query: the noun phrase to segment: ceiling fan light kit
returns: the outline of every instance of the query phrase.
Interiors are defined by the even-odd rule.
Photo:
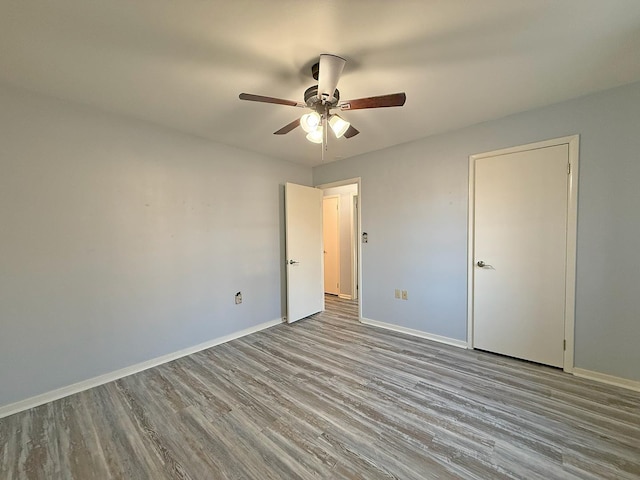
[[[316,112],[310,112],[312,113],[304,114],[300,119],[300,124],[304,131],[308,133],[312,132],[317,129],[321,122],[321,116]]]
[[[322,125],[314,130],[308,133],[306,137],[309,141],[313,143],[320,144],[323,142],[324,138],[324,131]]]
[[[329,124],[334,133],[337,138],[341,138],[346,132],[350,128],[350,123],[340,117],[336,114],[332,114],[329,119]]]
[[[360,132],[347,121],[336,114],[331,113],[331,109],[352,110],[401,106],[406,102],[406,96],[404,92],[373,97],[368,97],[341,102],[337,85],[346,63],[344,58],[329,54],[321,54],[318,62],[312,66],[312,75],[314,79],[318,80],[318,84],[307,88],[304,94],[304,103],[264,96],[244,93],[238,96],[242,100],[307,108],[312,111],[303,115],[299,120],[295,120],[273,133],[279,135],[286,134],[300,125],[307,134],[305,138],[314,143],[323,144],[323,153],[326,147],[327,138],[326,131],[330,128],[337,138],[352,138]]]

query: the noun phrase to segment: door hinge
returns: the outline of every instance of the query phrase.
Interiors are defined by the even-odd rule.
[[[566,340],[567,339],[563,340],[563,351],[566,351]]]
[[[568,167],[568,174],[571,174],[571,165],[569,162]]]

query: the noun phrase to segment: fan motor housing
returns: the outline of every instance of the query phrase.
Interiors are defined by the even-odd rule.
[[[318,84],[308,88],[304,93],[304,99],[307,106],[311,108],[315,108],[319,104],[321,103],[318,94]],[[336,89],[334,93],[334,100],[328,104],[331,108],[336,106],[340,98],[339,91]]]

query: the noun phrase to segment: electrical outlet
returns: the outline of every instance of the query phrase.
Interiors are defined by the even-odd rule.
[[[395,297],[396,299],[400,299],[401,297],[401,293],[400,289],[395,289]]]
[[[408,295],[407,290],[402,290],[402,300],[408,300]]]
[[[241,304],[242,302],[242,294],[241,292],[237,292],[235,295],[235,304]]]

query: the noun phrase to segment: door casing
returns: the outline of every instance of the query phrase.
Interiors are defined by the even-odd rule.
[[[352,273],[351,277],[352,279],[352,300],[359,300],[359,280],[358,276],[359,268],[359,252],[360,248],[359,222],[359,218],[358,214],[359,210],[359,193],[356,194],[352,194],[351,200],[352,204],[352,212],[356,212],[352,216],[351,227],[352,243],[351,247],[353,254],[353,260],[351,265]]]
[[[564,353],[563,370],[571,373],[574,367],[575,311],[576,259],[577,227],[577,203],[579,160],[579,135],[574,135],[473,155],[469,157],[468,251],[467,266],[468,289],[467,310],[467,345],[470,349],[474,348],[473,342],[474,294],[474,269],[475,253],[474,249],[475,173],[475,163],[478,159],[559,145],[567,144],[569,149],[569,161],[570,169],[568,181],[566,265],[565,270],[565,333],[566,347]]]

